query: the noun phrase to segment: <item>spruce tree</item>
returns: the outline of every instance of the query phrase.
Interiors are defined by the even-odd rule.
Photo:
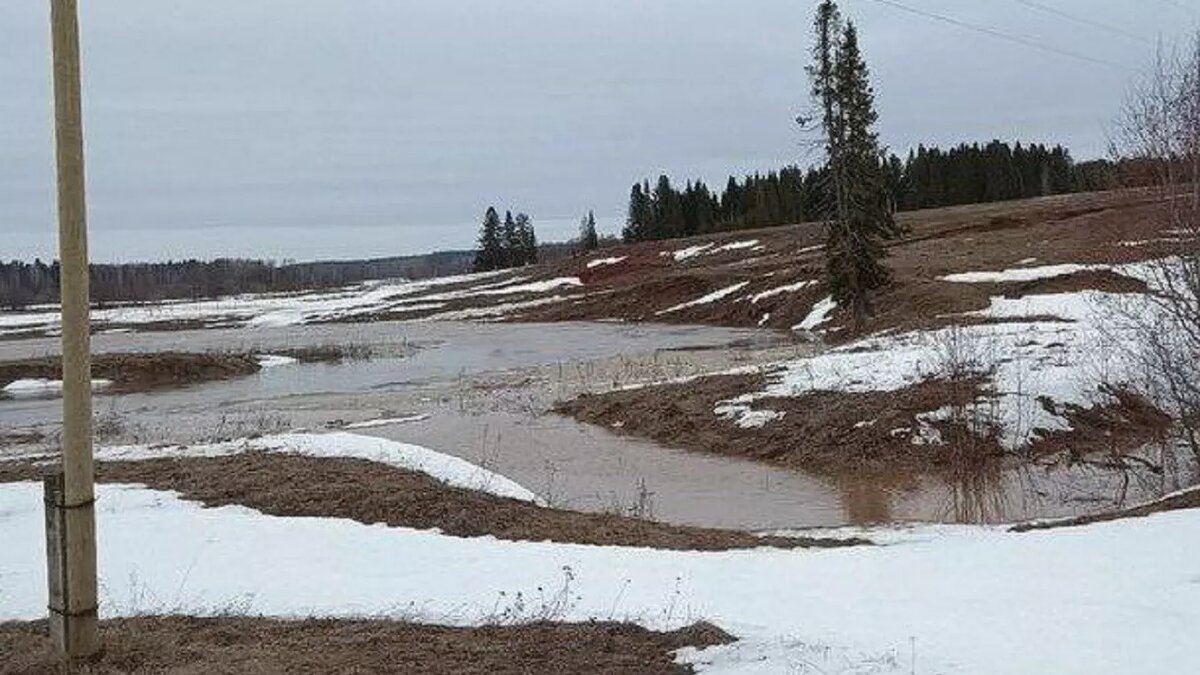
[[[501,269],[504,265],[504,249],[501,237],[501,226],[499,217],[494,207],[489,207],[486,212],[480,230],[477,249],[473,267],[474,271],[479,272],[490,271]]]
[[[635,183],[632,188],[626,223],[622,233],[623,239],[627,242],[643,241],[651,238],[650,234],[651,222],[653,218],[653,212],[649,194],[640,183]]]
[[[852,23],[842,23],[834,0],[825,0],[818,8],[813,66],[809,70],[813,83],[813,95],[821,109],[830,173],[830,213],[826,243],[826,265],[831,294],[836,302],[850,311],[858,329],[872,313],[870,294],[890,282],[890,274],[882,261],[886,254],[885,242],[903,233],[895,221],[883,164],[884,156],[873,128],[877,118],[868,70],[860,51],[856,29]]]
[[[523,241],[517,224],[510,209],[506,214],[501,233],[501,240],[504,253],[502,267],[516,267],[524,264],[524,258]]]
[[[589,211],[587,215],[581,220],[580,231],[580,244],[584,251],[589,251],[597,249],[599,245],[599,241],[593,212]]]
[[[653,210],[653,223],[650,234],[651,239],[665,239],[682,236],[684,232],[682,201],[679,194],[673,187],[668,176],[660,175],[652,196]]]
[[[517,248],[517,252],[515,265],[520,266],[534,264],[538,261],[538,255],[536,235],[530,218],[527,214],[519,213],[516,218],[515,225]]]

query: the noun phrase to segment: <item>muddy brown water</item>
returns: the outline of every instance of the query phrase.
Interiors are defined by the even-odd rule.
[[[582,393],[778,360],[816,351],[814,344],[797,344],[776,332],[714,327],[607,323],[485,324],[443,322],[308,326],[97,335],[93,341],[96,351],[225,350],[260,352],[326,344],[369,345],[383,356],[367,361],[281,366],[250,377],[168,390],[96,397],[96,414],[101,443],[191,442],[300,429],[321,430],[374,419],[421,416],[419,420],[353,431],[421,445],[478,463],[520,482],[558,506],[590,511],[621,512],[685,525],[766,530],[914,520],[988,522],[1089,513],[1160,489],[1126,485],[1111,476],[1073,475],[1059,471],[1013,471],[954,482],[845,477],[833,480],[755,462],[673,449],[547,412],[554,402]],[[0,435],[39,430],[51,445],[58,426],[59,402],[53,399],[0,400]],[[57,353],[54,339],[0,342],[0,361]],[[416,352],[402,358],[392,356],[415,346]]]

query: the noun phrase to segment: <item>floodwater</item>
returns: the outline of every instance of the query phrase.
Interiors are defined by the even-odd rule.
[[[96,335],[93,348],[98,352],[234,350],[268,354],[277,349],[333,344],[370,346],[377,358],[340,364],[289,365],[266,369],[256,376],[152,392],[96,396],[97,429],[103,443],[190,443],[258,433],[331,429],[358,422],[399,417],[420,419],[354,431],[424,446],[472,461],[516,480],[558,506],[582,510],[619,512],[683,524],[763,530],[906,521],[990,522],[1086,513],[1168,488],[1101,475],[1080,476],[1052,470],[1005,470],[961,480],[895,480],[874,476],[819,477],[748,461],[669,448],[553,414],[552,405],[580,394],[790,358],[817,349],[770,331],[617,323],[505,324],[388,322],[384,323]],[[0,399],[0,433],[37,430],[53,438],[58,426],[60,401],[52,399]],[[56,340],[0,341],[0,361],[56,353]]]

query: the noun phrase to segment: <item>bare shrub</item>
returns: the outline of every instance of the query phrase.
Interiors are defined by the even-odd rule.
[[[950,447],[951,466],[973,471],[978,460],[987,456],[996,447],[1002,420],[998,397],[991,388],[990,379],[996,370],[997,358],[995,343],[976,330],[956,324],[931,334],[934,358],[926,378],[946,382],[948,403],[946,408],[917,416],[917,423],[927,425],[936,425],[941,432],[939,440]]]
[[[1139,392],[1169,413],[1178,421],[1183,439],[1195,458],[1200,459],[1200,247],[1200,182],[1194,179],[1200,175],[1200,33],[1185,47],[1160,47],[1149,71],[1132,86],[1115,129],[1111,150],[1116,158],[1137,169],[1138,176],[1127,176],[1128,180],[1151,184],[1163,203],[1160,226],[1185,244],[1179,255],[1145,263],[1143,273],[1151,293],[1137,301],[1111,302],[1110,310],[1128,336],[1122,343],[1132,379]]]

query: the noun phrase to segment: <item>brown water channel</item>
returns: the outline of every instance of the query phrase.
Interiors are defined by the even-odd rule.
[[[556,505],[583,510],[618,511],[677,523],[762,530],[915,520],[986,522],[1075,514],[1109,508],[1119,495],[1128,500],[1147,496],[1170,486],[1127,486],[1116,476],[1024,469],[956,481],[846,476],[834,480],[758,463],[668,448],[549,413],[554,402],[580,394],[809,354],[817,348],[768,331],[608,323],[484,324],[442,322],[311,326],[100,335],[95,338],[96,351],[227,350],[267,353],[284,348],[332,344],[369,346],[381,356],[364,362],[279,366],[250,377],[162,391],[96,397],[96,415],[103,443],[183,443],[300,429],[325,430],[383,418],[410,419],[353,431],[421,445],[476,462],[520,482]],[[0,400],[0,434],[39,431],[52,446],[59,413],[57,399]],[[0,361],[52,354],[58,347],[53,339],[0,342]]]

